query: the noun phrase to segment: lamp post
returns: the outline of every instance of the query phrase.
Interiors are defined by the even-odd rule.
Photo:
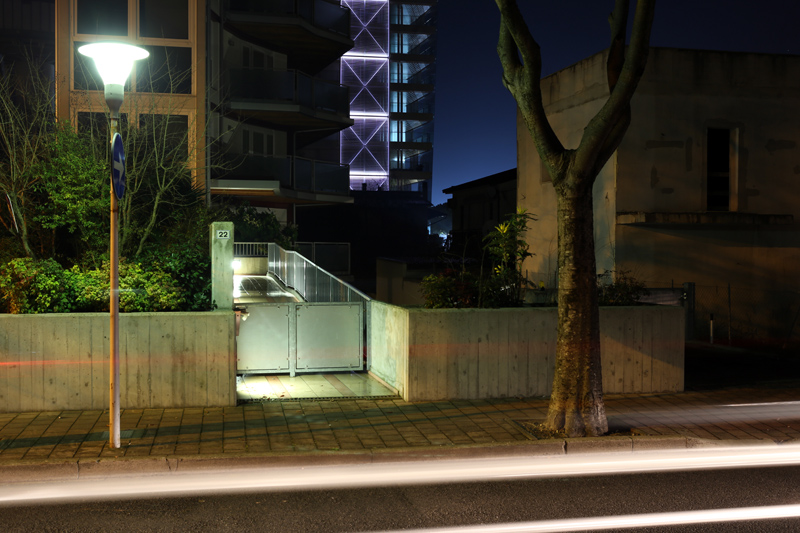
[[[110,253],[111,259],[110,280],[110,379],[109,432],[109,445],[113,448],[120,448],[119,371],[119,253],[118,249],[119,215],[118,200],[123,197],[125,186],[125,161],[121,138],[119,134],[119,113],[124,97],[124,85],[136,60],[145,59],[150,53],[141,48],[123,43],[102,42],[81,46],[78,50],[81,54],[93,59],[96,67],[104,83],[105,99],[110,112],[110,128],[112,161]]]

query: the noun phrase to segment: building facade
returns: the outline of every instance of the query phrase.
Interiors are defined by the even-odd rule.
[[[326,0],[302,2],[214,0],[55,0],[55,56],[57,116],[80,124],[94,118],[101,121],[105,108],[101,84],[93,69],[76,50],[83,43],[110,40],[122,41],[146,48],[151,56],[135,66],[127,87],[122,119],[141,121],[140,116],[169,116],[171,127],[183,128],[195,187],[205,190],[209,201],[246,202],[261,209],[271,209],[283,222],[293,222],[296,204],[350,202],[348,167],[340,163],[339,132],[355,124],[349,117],[349,93],[339,80],[340,57],[354,46],[350,34],[350,9]]]
[[[209,0],[207,13],[208,35],[208,81],[209,135],[223,164],[209,173],[209,189],[213,198],[223,196],[273,210],[284,222],[295,222],[296,205],[350,202],[348,168],[339,161],[339,132],[354,125],[349,110],[349,91],[339,80],[340,58],[354,46],[350,36],[351,14],[347,7],[325,0],[301,2],[225,0]]]
[[[341,162],[350,166],[350,187],[355,190],[419,192],[430,202],[433,161],[433,130],[437,11],[435,0],[343,0],[342,4],[352,11],[351,23],[354,46],[343,58],[341,64],[341,82],[350,87],[350,108],[354,126],[342,132]]]
[[[619,148],[599,174],[593,187],[597,272],[626,270],[651,287],[669,287],[692,281],[697,287],[697,334],[708,339],[711,315],[716,316],[719,337],[784,339],[792,336],[793,317],[800,303],[800,285],[796,273],[800,267],[800,182],[797,178],[800,167],[800,130],[790,118],[800,112],[800,57],[653,48],[632,105],[632,122]],[[557,272],[556,194],[523,122],[518,117],[518,204],[538,217],[527,237],[534,255],[524,263],[530,280],[554,288]],[[577,146],[588,120],[598,111],[608,97],[605,69],[606,53],[600,53],[541,80],[549,120],[566,148]]]
[[[477,259],[481,258],[485,238],[501,222],[516,213],[517,169],[510,169],[505,171],[444,189],[443,193],[453,195],[446,203],[452,214],[452,222],[450,250],[455,255]]]

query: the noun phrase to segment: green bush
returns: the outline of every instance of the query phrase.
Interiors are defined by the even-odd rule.
[[[182,306],[182,310],[189,311],[200,311],[213,310],[211,299],[211,259],[207,249],[190,244],[173,244],[157,254],[149,255],[149,262],[160,270],[171,276],[177,286],[181,288],[185,296],[185,300]]]
[[[58,263],[52,259],[38,260],[27,258],[18,258],[10,261],[0,267],[0,308],[3,312],[16,314],[52,312],[61,313],[73,311],[75,299],[73,287],[64,271]]]
[[[100,267],[95,269],[82,269],[76,266],[66,271],[55,260],[34,260],[25,258],[13,260],[0,268],[0,311],[15,314],[57,312],[105,312],[109,311],[110,266],[107,260]],[[140,263],[129,263],[123,260],[119,264],[120,312],[147,312],[192,310],[194,306],[209,308],[208,295],[192,294],[173,278],[171,274],[154,265],[145,266]]]
[[[459,272],[453,269],[447,269],[442,273],[425,276],[420,284],[426,308],[454,308],[477,307],[479,291],[477,277],[466,271]]]

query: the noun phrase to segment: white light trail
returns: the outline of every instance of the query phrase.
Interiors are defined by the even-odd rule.
[[[496,481],[515,479],[597,475],[789,465],[800,465],[800,445],[766,445],[764,446],[687,449],[649,452],[511,457],[463,460],[437,460],[336,465],[298,468],[272,467],[255,467],[249,464],[222,471],[191,471],[191,461],[170,473],[124,476],[124,480],[113,478],[87,477],[71,481],[40,483],[11,483],[0,486],[0,505],[60,500],[95,499],[115,499],[163,496],[181,496],[201,493],[305,490]],[[135,467],[135,460],[127,464]]]
[[[768,519],[795,518],[800,516],[800,505],[785,505],[783,506],[772,506],[660,513],[581,518],[472,526],[403,530],[403,533],[503,533],[526,532],[537,533],[554,532],[594,531],[648,527],[653,526],[697,524]]]

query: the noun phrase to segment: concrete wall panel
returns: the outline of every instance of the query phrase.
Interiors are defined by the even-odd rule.
[[[230,312],[206,313],[123,313],[120,317],[120,396],[122,408],[161,408],[235,405],[234,313]],[[106,409],[109,401],[109,318],[107,314],[0,315],[0,412],[14,412],[54,410]]]
[[[489,309],[449,309],[445,310],[409,309],[373,302],[371,333],[371,371],[395,387],[409,401],[510,397],[548,396],[551,391],[556,351],[557,308]],[[633,393],[679,391],[683,389],[684,355],[684,311],[681,307],[639,306],[601,308],[601,352],[605,393]],[[402,380],[402,368],[406,368],[407,378]]]

